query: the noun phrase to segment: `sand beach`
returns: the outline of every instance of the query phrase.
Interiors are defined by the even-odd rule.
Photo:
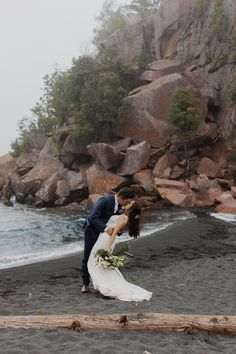
[[[102,297],[99,293],[92,291],[87,294],[80,294],[81,282],[79,272],[81,255],[53,260],[4,270],[0,270],[0,315],[18,315],[96,313],[134,313],[144,312],[236,315],[236,225],[214,218],[204,212],[196,213],[196,218],[177,222],[164,230],[130,242],[131,246],[130,252],[135,256],[130,260],[123,272],[126,279],[153,292],[151,302],[129,303]],[[1,353],[7,354],[22,353],[82,353],[142,353],[146,350],[154,354],[165,353],[191,353],[195,354],[214,353],[236,353],[236,337],[200,333],[192,334],[146,333],[130,332],[124,329],[118,332],[84,332],[80,333],[67,329],[60,330],[2,329],[0,333]]]

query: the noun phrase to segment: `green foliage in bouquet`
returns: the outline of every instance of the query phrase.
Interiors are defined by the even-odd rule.
[[[127,256],[124,254],[129,250],[129,246],[128,245],[115,252],[110,251],[103,249],[99,249],[96,253],[96,263],[106,269],[111,269],[124,267],[124,266],[127,261]]]

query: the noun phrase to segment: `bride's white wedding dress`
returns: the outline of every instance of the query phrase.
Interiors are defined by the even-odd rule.
[[[100,233],[99,237],[92,250],[88,262],[88,270],[92,280],[94,289],[100,290],[98,291],[105,296],[115,298],[124,301],[137,301],[150,300],[152,293],[140,287],[126,281],[121,272],[117,269],[106,269],[96,263],[95,255],[98,249],[108,249],[108,247],[110,236],[105,232]],[[107,226],[114,228],[120,215],[114,215],[108,220]],[[113,250],[117,239],[117,236],[112,246]]]

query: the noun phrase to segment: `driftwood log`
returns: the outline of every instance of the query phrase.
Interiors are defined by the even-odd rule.
[[[228,316],[218,315],[214,316],[206,315],[174,314],[144,313],[122,315],[120,314],[102,314],[90,313],[92,314],[52,315],[39,315],[17,316],[0,316],[0,328],[22,328],[26,329],[30,328],[35,329],[46,329],[67,328],[79,331],[87,331],[91,330],[98,331],[119,330],[123,329],[135,331],[172,332],[179,332],[192,333],[196,331],[203,331],[209,333],[215,333],[236,335],[236,316]]]

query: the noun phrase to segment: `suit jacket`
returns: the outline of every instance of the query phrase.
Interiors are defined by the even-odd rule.
[[[86,222],[85,227],[90,227],[96,235],[97,235],[105,230],[107,221],[109,220],[112,215],[114,215],[115,201],[115,196],[113,195],[108,195],[100,198],[95,204],[92,210],[88,216]],[[118,213],[121,208],[121,206],[118,207]]]

